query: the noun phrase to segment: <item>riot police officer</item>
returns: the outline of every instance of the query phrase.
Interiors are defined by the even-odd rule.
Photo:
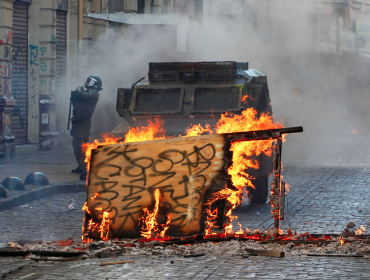
[[[81,178],[79,179],[84,179],[83,175],[86,174],[86,170],[85,155],[81,147],[83,143],[87,143],[90,135],[91,121],[95,108],[99,98],[99,93],[102,89],[102,80],[97,76],[89,76],[83,86],[78,87],[76,90],[71,92],[71,102],[73,106],[73,115],[71,119],[72,123],[72,128],[69,134],[73,137],[72,144],[74,150],[74,154],[76,158],[78,164],[77,168],[72,170],[73,173],[82,173]]]

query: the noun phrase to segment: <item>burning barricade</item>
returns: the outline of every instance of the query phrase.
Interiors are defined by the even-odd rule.
[[[102,143],[96,141],[92,144],[86,144],[89,173],[87,184],[87,200],[84,208],[86,215],[83,227],[83,241],[87,242],[96,239],[136,238],[143,237],[148,240],[187,237],[202,234],[208,237],[234,234],[231,223],[236,217],[231,213],[240,203],[246,186],[253,186],[248,170],[258,168],[260,163],[251,156],[263,154],[271,156],[275,148],[273,187],[270,202],[276,229],[282,216],[285,192],[280,181],[281,165],[281,147],[284,134],[303,131],[302,127],[285,128],[273,123],[271,116],[263,115],[257,120],[255,110],[251,110],[235,122],[240,125],[231,129],[228,121],[219,122],[215,134],[195,136],[204,133],[206,129],[196,126],[189,130],[187,137],[165,138],[157,134],[162,130],[153,122],[150,127],[141,131],[134,130],[127,136],[124,143],[121,139],[108,138]],[[132,140],[152,140],[150,141],[132,142]],[[242,126],[244,120],[250,126]],[[145,137],[140,137],[140,133],[145,133]],[[252,130],[242,132],[243,128]]]

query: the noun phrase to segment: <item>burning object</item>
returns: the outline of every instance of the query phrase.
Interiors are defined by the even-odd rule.
[[[210,131],[209,127],[214,127],[213,133],[222,133],[263,130],[283,127],[282,125],[273,122],[272,110],[267,79],[266,75],[255,69],[250,69],[248,62],[222,61],[205,61],[201,62],[163,62],[149,63],[148,76],[141,79],[133,84],[131,88],[118,88],[116,112],[125,120],[112,132],[115,136],[125,138],[125,143],[129,137],[131,142],[153,140],[158,138],[137,137],[133,140],[131,136],[140,130],[155,119],[155,124],[160,130],[161,138],[170,137],[176,137],[193,127],[186,136],[197,136]],[[253,204],[265,204],[268,198],[269,190],[268,177],[272,170],[271,141],[258,141],[255,145],[243,143],[233,144],[232,150],[244,151],[245,157],[249,158],[247,163],[235,155],[235,166],[240,164],[249,166],[247,175],[244,171],[241,177],[238,173],[239,167],[233,169],[234,173],[231,177],[240,179],[236,186],[246,186],[248,199]],[[149,127],[145,134],[152,134],[154,127]],[[245,179],[241,179],[244,175]]]
[[[275,221],[275,228],[279,229],[279,221],[284,215],[283,210],[285,190],[284,183],[280,182],[281,166],[281,145],[285,133],[301,132],[303,128],[283,128],[282,124],[274,123],[266,74],[250,68],[247,62],[215,61],[211,62],[165,62],[149,63],[148,76],[141,79],[128,88],[119,88],[117,92],[117,112],[125,121],[113,131],[114,137],[105,137],[104,142],[95,141],[91,144],[85,144],[89,174],[87,183],[88,197],[84,209],[86,213],[83,229],[83,240],[134,237],[142,236],[146,239],[163,239],[168,236],[181,238],[201,233],[207,236],[234,234],[232,223],[237,217],[231,213],[241,202],[241,197],[247,197],[252,204],[265,204],[269,195],[268,178],[274,168],[274,180],[270,203]],[[240,227],[238,234],[244,234]],[[185,131],[187,135],[178,137]]]
[[[233,155],[238,152],[232,150],[233,143],[256,142],[278,139],[277,149],[278,153],[275,157],[274,179],[275,185],[271,200],[275,221],[282,216],[279,214],[281,203],[276,197],[282,193],[280,189],[280,177],[281,166],[279,162],[282,136],[287,133],[301,132],[303,127],[296,127],[245,132],[204,135],[192,137],[172,138],[141,142],[108,144],[99,146],[91,151],[89,172],[87,201],[84,207],[86,214],[84,225],[84,240],[95,239],[107,240],[111,238],[138,237],[143,236],[147,238],[181,237],[204,233],[209,234],[217,228],[222,232],[231,233],[230,223],[234,218],[231,211],[239,204],[243,190],[244,184],[232,179],[233,173],[230,169],[234,164]]]

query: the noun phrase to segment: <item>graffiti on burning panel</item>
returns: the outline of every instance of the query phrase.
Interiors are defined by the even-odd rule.
[[[214,183],[214,179],[224,172],[224,137],[216,135],[210,137],[182,138],[147,142],[118,144],[100,147],[94,151],[92,155],[88,191],[88,207],[96,217],[103,211],[108,211],[112,230],[117,233],[125,231],[132,231],[137,225],[143,214],[143,208],[152,208],[155,202],[154,195],[155,189],[160,189],[160,206],[166,213],[171,215],[170,228],[176,228],[185,234],[199,230],[202,214],[202,208],[206,192]]]

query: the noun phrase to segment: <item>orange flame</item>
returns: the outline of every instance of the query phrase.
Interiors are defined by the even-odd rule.
[[[170,219],[170,217],[169,213],[167,216],[167,220],[166,224],[162,225],[158,224],[157,220],[157,216],[159,208],[159,202],[160,193],[159,189],[156,189],[154,194],[155,198],[155,205],[153,210],[151,213],[147,208],[143,208],[144,214],[143,219],[142,217],[143,225],[141,232],[141,235],[147,239],[163,239],[167,230],[169,227]],[[156,235],[154,234],[157,233]]]
[[[153,123],[150,119],[148,122],[149,125],[145,127],[141,126],[140,128],[132,127],[129,131],[125,136],[125,141],[123,142],[131,142],[148,141],[158,139],[164,139],[165,137],[164,135],[165,131],[163,128],[163,120],[161,120],[158,115]]]
[[[109,220],[108,216],[109,214],[108,212],[104,212],[103,215],[103,219],[100,225],[100,231],[101,235],[100,236],[103,241],[107,241],[109,238],[108,239],[109,231]]]
[[[340,235],[339,240],[339,241],[341,245],[345,244],[345,242]]]
[[[186,137],[198,136],[205,133],[213,134],[213,132],[211,126],[208,124],[207,123],[204,129],[200,124],[197,125],[195,125],[187,129],[186,130]],[[180,136],[181,138],[181,135]]]
[[[233,142],[230,149],[233,153],[232,160],[233,164],[228,169],[228,173],[231,177],[232,183],[238,190],[233,190],[226,188],[218,192],[218,195],[214,196],[207,204],[209,207],[208,212],[206,236],[208,235],[215,223],[215,212],[210,210],[210,205],[226,195],[231,208],[226,213],[229,223],[224,229],[226,234],[230,234],[234,231],[231,222],[239,217],[233,216],[232,212],[241,202],[241,197],[245,186],[255,188],[251,180],[254,178],[247,173],[248,168],[258,169],[259,165],[258,161],[252,159],[253,156],[257,156],[263,153],[270,157],[273,152],[273,144],[274,140],[255,141]],[[220,119],[216,125],[216,133],[229,133],[247,131],[272,129],[277,128],[281,128],[282,124],[275,124],[273,121],[273,116],[266,114],[261,114],[260,118],[257,118],[257,112],[254,108],[249,108],[240,115],[235,115],[231,113],[222,114]]]
[[[357,228],[355,232],[356,235],[360,235],[364,233],[366,230],[366,228],[365,227],[361,225],[360,227],[362,228],[360,229]]]

